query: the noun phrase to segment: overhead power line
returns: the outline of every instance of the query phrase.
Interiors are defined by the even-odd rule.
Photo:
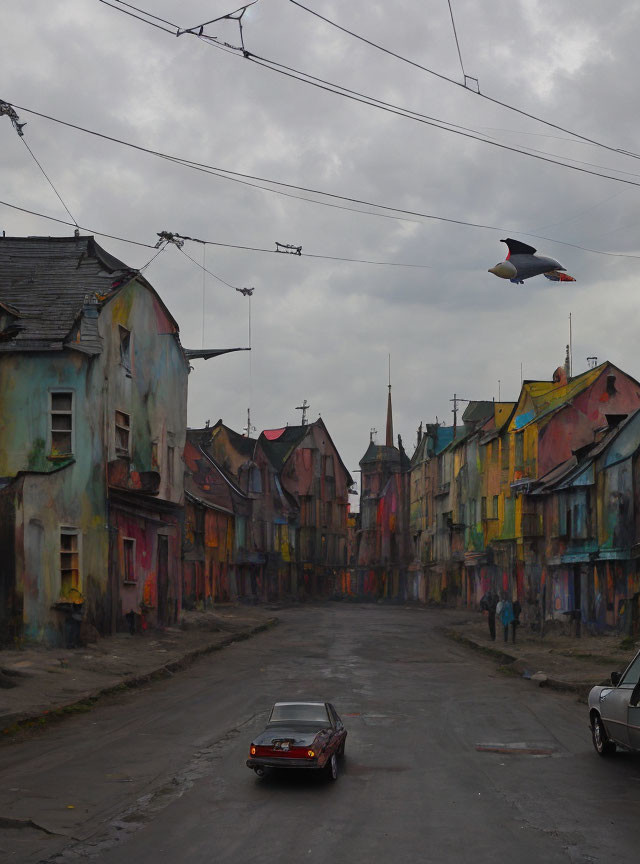
[[[356,39],[422,71],[439,78],[476,95],[485,100],[554,129],[564,132],[578,139],[616,153],[640,159],[640,155],[625,149],[614,147],[552,122],[505,102],[481,92],[470,91],[465,85],[445,75],[414,61],[379,44],[341,25],[335,21],[309,8],[297,0],[289,0],[292,4]]]
[[[171,155],[101,133],[22,106],[15,106],[21,110],[50,121],[111,142],[220,178],[250,186],[269,192],[295,198],[313,204],[334,207],[368,215],[391,215],[387,217],[403,220],[407,217],[412,221],[424,219],[479,229],[519,234],[596,254],[612,257],[639,257],[628,253],[618,253],[577,245],[551,237],[511,227],[498,226],[397,207],[299,185],[209,165],[184,158]],[[373,207],[387,212],[380,214],[294,195],[282,189],[300,191],[310,194],[324,196],[332,200],[369,207]],[[267,183],[282,188],[274,189],[257,184]]]
[[[68,226],[75,227],[92,234],[151,249],[157,249],[159,244],[149,244],[123,237],[99,231],[25,208],[0,200],[0,204],[12,209]],[[313,253],[301,252],[289,257],[304,257],[314,259],[382,266],[403,267],[418,269],[434,269],[432,265],[417,263],[382,261]],[[219,247],[262,253],[283,255],[276,249],[220,242],[222,241],[203,240],[178,234],[171,235],[181,240],[189,240],[196,242]],[[215,276],[212,272],[210,275]]]
[[[0,116],[7,115],[20,139],[28,151],[35,163],[69,216],[77,226],[76,221],[57,189],[30,147],[24,135],[23,129],[27,122],[19,122],[19,118],[13,106],[5,101],[0,99]]]
[[[208,45],[254,62],[258,65],[285,76],[325,91],[417,122],[512,152],[527,156],[562,167],[610,180],[637,185],[631,181],[601,172],[608,171],[627,174],[631,173],[620,169],[595,166],[603,171],[593,171],[570,163],[581,161],[568,157],[550,158],[556,155],[531,148],[523,148],[503,143],[472,129],[435,118],[381,100],[312,75],[253,53],[245,49],[220,42],[217,38],[206,35],[193,28],[188,30],[179,30],[175,35],[189,34],[195,36]],[[588,143],[603,147],[619,155],[636,155],[627,151],[610,147],[592,139],[586,138],[554,124],[547,124]],[[346,29],[293,0],[289,0],[340,29]],[[434,72],[437,75],[459,86],[464,86],[454,80]],[[541,122],[546,122],[517,109],[513,109]],[[405,59],[393,52],[389,52],[401,59]],[[371,42],[374,47],[382,47]],[[581,163],[589,166],[593,163]],[[419,67],[431,72],[426,67]],[[560,160],[568,158],[569,162]],[[495,102],[499,100],[490,99]]]

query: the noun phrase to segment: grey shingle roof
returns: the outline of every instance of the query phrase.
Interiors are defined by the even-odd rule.
[[[108,294],[116,284],[134,276],[135,272],[101,248],[90,235],[77,237],[0,237],[0,303],[13,307],[19,317],[14,321],[12,331],[3,338],[0,332],[0,353],[27,350],[62,350],[82,311],[86,294],[92,298]],[[100,350],[95,310],[92,317],[86,317],[80,341],[73,346],[92,353]]]

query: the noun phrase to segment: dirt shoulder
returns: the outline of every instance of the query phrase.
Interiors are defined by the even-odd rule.
[[[9,736],[19,729],[90,708],[101,697],[126,687],[134,686],[157,677],[171,675],[202,655],[219,650],[233,642],[245,639],[278,623],[274,610],[267,607],[229,605],[201,612],[184,612],[182,626],[132,635],[120,633],[77,649],[51,649],[35,646],[0,651],[0,735]]]
[[[443,626],[447,636],[469,647],[494,657],[504,672],[531,679],[534,684],[572,691],[584,699],[593,685],[608,681],[611,672],[624,669],[640,646],[627,639],[623,640],[619,634],[592,635],[584,633],[580,638],[560,630],[548,630],[542,636],[523,627],[517,629],[516,641],[504,642],[502,626],[497,622],[495,642],[491,640],[486,616],[473,610],[456,610],[442,609]]]

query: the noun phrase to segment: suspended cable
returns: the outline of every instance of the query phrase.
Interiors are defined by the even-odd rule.
[[[481,133],[476,132],[454,124],[427,117],[411,110],[395,106],[391,103],[385,103],[375,98],[324,80],[290,67],[252,53],[243,48],[237,48],[226,43],[221,44],[215,37],[210,37],[193,30],[185,30],[176,35],[184,33],[195,36],[207,44],[220,50],[226,50],[238,57],[243,57],[288,77],[347,98],[351,98],[362,103],[420,122],[457,134],[472,138],[481,142],[557,165],[619,182],[631,182],[617,177],[588,170],[542,155],[543,151],[528,152],[533,148],[524,149],[491,140],[490,136],[482,137]],[[380,46],[354,34],[334,22],[298,3],[294,0],[289,0],[294,4],[346,32],[359,38],[368,43],[422,69],[468,90],[469,88],[450,78],[406,59]],[[511,108],[517,112],[571,135],[581,140],[604,148],[620,155],[636,156],[625,150],[613,148],[552,123],[548,123],[519,109]],[[483,94],[477,94],[505,107],[511,107]],[[619,173],[627,173],[614,168],[604,168],[603,170],[615,171]]]
[[[0,204],[15,210],[71,227],[76,227],[81,230],[86,231],[90,234],[116,240],[134,245],[151,249],[157,249],[155,245],[132,240],[115,235],[109,234],[91,229],[71,222],[43,214],[36,211],[21,207],[0,199]]]
[[[36,164],[49,184],[56,196],[71,219],[76,226],[78,224],[60,194],[31,149],[25,138],[23,136],[21,139]]]
[[[358,40],[418,69],[435,76],[467,91],[470,89],[454,79],[407,58],[375,42],[364,37],[311,9],[296,0],[289,0],[292,4]],[[581,140],[613,152],[629,156],[640,160],[640,155],[620,148],[616,148],[539,117],[514,106],[478,91],[475,95],[479,96],[483,99],[554,129],[561,131]]]
[[[171,30],[145,18],[117,6],[107,0],[100,0],[98,1],[120,12],[159,29],[172,35],[176,35],[173,30]],[[146,12],[142,12],[149,17],[157,17]],[[130,6],[130,8],[136,8],[127,4],[121,4],[124,5]],[[121,0],[115,0],[115,2],[121,2]],[[141,12],[144,10],[136,10]]]
[[[456,29],[454,17],[451,2],[451,0],[447,0],[449,9],[456,46],[463,77],[463,82],[466,78],[466,76],[462,59],[460,47]]]
[[[260,183],[267,183],[287,189],[292,189],[353,204],[357,204],[367,207],[374,207],[392,214],[391,218],[403,220],[406,216],[481,229],[519,234],[602,255],[625,257],[625,253],[615,253],[583,247],[553,238],[519,229],[480,223],[411,210],[320,190],[312,187],[307,187],[213,166],[170,155],[103,134],[25,107],[17,106],[21,110],[62,125],[121,145],[142,152],[224,179],[250,186],[287,197],[293,197],[306,202],[326,206],[337,206],[325,202],[292,195],[279,189],[273,189],[257,185],[249,181],[254,180]],[[384,215],[341,206],[337,208],[368,215]],[[636,186],[640,184],[622,180],[621,182]],[[416,221],[412,218],[408,221]]]

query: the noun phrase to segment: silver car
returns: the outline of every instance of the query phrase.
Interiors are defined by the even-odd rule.
[[[588,700],[590,723],[594,747],[600,756],[608,756],[614,753],[617,745],[632,750],[640,751],[640,652],[638,652],[624,672],[612,672],[611,677],[611,685],[596,686],[590,691]]]

